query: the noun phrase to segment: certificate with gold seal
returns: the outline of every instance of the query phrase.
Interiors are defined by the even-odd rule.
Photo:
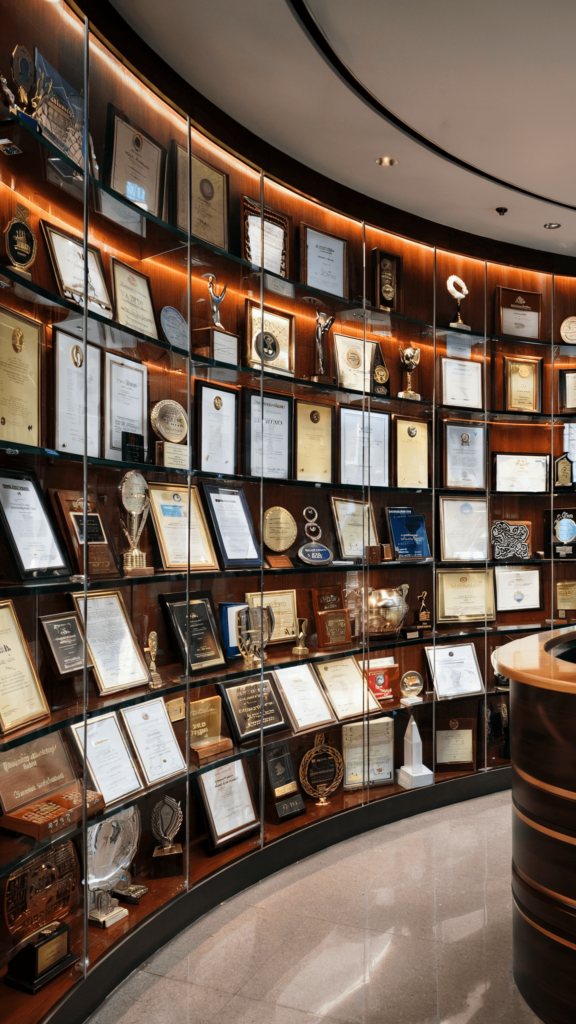
[[[332,406],[301,401],[296,401],[296,479],[310,482],[329,483],[333,481],[333,431],[334,411]]]
[[[158,338],[149,278],[132,267],[111,256],[111,268],[114,288],[115,308],[115,318],[120,324],[154,339]]]
[[[49,707],[47,702],[13,605],[11,600],[0,601],[0,727],[3,733],[15,729],[35,720],[50,716]]]
[[[189,557],[190,569],[207,570],[217,570],[219,566],[200,499],[198,488],[193,485],[190,489],[190,520],[188,520],[188,486],[156,482],[149,482],[149,488],[151,513],[158,540],[164,570],[186,570],[188,563],[188,535],[190,544]]]
[[[290,376],[294,376],[294,339],[295,329],[293,316],[265,306],[261,308],[259,304],[247,300],[247,309],[248,366],[260,370],[263,366],[265,370]]]
[[[355,337],[338,334],[334,334],[334,345],[338,382],[338,387],[370,394],[372,390],[372,369],[374,365],[377,346],[375,342],[365,341],[360,337]]]
[[[428,423],[423,420],[408,420],[396,418],[395,422],[396,434],[396,486],[407,488],[422,488],[428,487]]]
[[[494,586],[494,569],[449,570],[437,569],[437,598],[438,622],[495,620]]]
[[[156,217],[161,217],[164,194],[164,182],[166,159],[166,149],[150,135],[119,109],[109,103],[108,110],[104,168],[103,176],[106,185]]]
[[[372,502],[363,502],[356,500],[331,496],[331,503],[341,555],[343,559],[354,558],[363,559],[366,546],[379,544]]]
[[[37,322],[0,305],[0,440],[35,446],[40,446],[40,408],[41,394],[40,389],[41,375],[42,325]]]
[[[542,357],[510,357],[504,356],[505,410],[534,413],[541,413],[541,395]]]
[[[228,176],[192,153],[190,158],[191,166],[191,187],[190,191],[192,235],[221,249],[228,250]],[[186,147],[173,139],[171,157],[172,169],[169,193],[169,215],[171,222],[184,232],[188,233],[188,153]]]

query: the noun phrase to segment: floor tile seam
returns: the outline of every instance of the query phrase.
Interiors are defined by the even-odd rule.
[[[315,1012],[304,1010],[300,1007],[293,1006],[289,1004],[274,1002],[264,999],[256,999],[250,996],[241,995],[240,993],[236,993],[229,1002],[236,998],[239,998],[255,1005],[264,1007],[266,1010],[271,1006],[278,1006],[285,1009],[294,1010],[309,1017],[311,1021],[321,1019],[329,1024],[358,1024],[358,1022],[348,1021],[341,1018],[335,1018]],[[228,1003],[221,1009],[225,1010]]]

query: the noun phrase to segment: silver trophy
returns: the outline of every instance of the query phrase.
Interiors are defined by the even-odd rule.
[[[268,605],[264,607],[245,608],[238,611],[236,616],[238,647],[244,659],[244,666],[247,671],[256,667],[260,667],[267,659],[264,649],[273,633],[275,625],[275,617],[272,607]]]
[[[159,841],[160,845],[156,847],[153,853],[153,857],[160,857],[182,853],[182,846],[178,843],[174,844],[174,839],[183,822],[183,814],[180,803],[169,796],[165,795],[163,799],[154,806],[151,818],[151,830],[155,838]]]
[[[118,811],[114,816],[87,829],[87,861],[88,887],[90,899],[89,922],[106,929],[128,915],[128,911],[120,907],[118,900],[111,895],[126,879],[127,872],[137,850],[141,830],[139,809],[135,806]]]
[[[412,390],[411,378],[415,368],[420,364],[420,349],[411,346],[404,350],[401,345],[399,349],[400,357],[400,361],[407,371],[407,390],[399,392],[397,397],[412,400],[420,400],[421,396]]]
[[[207,279],[210,298],[212,320],[214,326],[224,329],[220,319],[219,308],[225,297],[228,285],[224,285],[222,292],[218,296],[214,290],[217,283],[216,275],[210,273],[202,274],[202,278]]]
[[[317,310],[316,313],[316,322],[315,339],[316,343],[315,356],[315,374],[311,379],[318,383],[334,383],[334,377],[326,373],[326,366],[324,346],[324,341],[330,330],[335,318]]]
[[[122,528],[131,548],[123,554],[123,570],[126,575],[140,575],[151,574],[155,570],[146,568],[146,554],[138,546],[147,518],[150,506],[150,501],[147,482],[141,473],[136,470],[131,470],[123,478],[118,489],[118,500],[120,508],[120,519]]]

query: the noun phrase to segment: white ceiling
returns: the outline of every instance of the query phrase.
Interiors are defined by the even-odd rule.
[[[152,48],[192,85],[232,117],[282,151],[343,184],[399,208],[463,230],[550,251],[576,255],[576,212],[518,194],[447,162],[390,125],[362,101],[338,78],[305,34],[284,0],[119,0],[111,2]],[[576,3],[565,0],[457,0],[307,0],[310,9],[337,55],[384,106],[435,144],[488,173],[529,191],[576,206],[576,135],[574,131]],[[381,168],[374,161],[385,154],[399,159],[397,167]],[[547,221],[559,221],[563,227],[552,232],[543,228]],[[494,212],[497,206],[509,207],[504,218]]]

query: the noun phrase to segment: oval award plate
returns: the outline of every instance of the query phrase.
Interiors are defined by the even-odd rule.
[[[169,343],[184,349],[188,350],[188,325],[186,320],[178,310],[170,306],[166,306],[161,310],[160,317],[162,328],[166,339]]]
[[[166,399],[155,404],[151,412],[151,425],[156,435],[163,440],[178,444],[186,438],[188,430],[188,422],[185,410],[177,401]]]
[[[272,552],[283,552],[289,549],[296,540],[298,532],[296,521],[289,511],[278,505],[265,510],[263,524],[263,537],[264,543]]]
[[[298,554],[299,558],[308,565],[327,565],[331,563],[333,559],[333,554],[329,548],[322,544],[317,542],[312,541],[305,544],[299,549]]]

